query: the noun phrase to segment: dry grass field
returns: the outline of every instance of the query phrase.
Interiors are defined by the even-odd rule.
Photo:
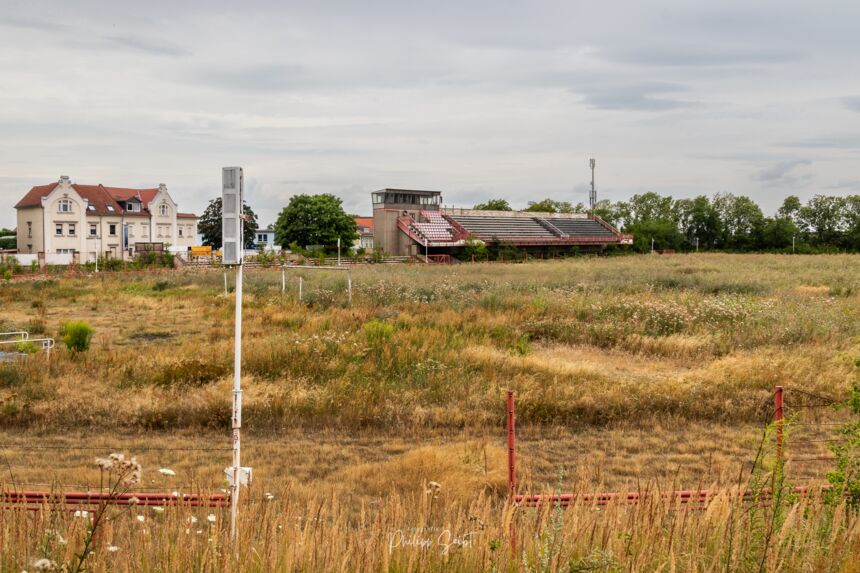
[[[372,266],[353,269],[354,303],[348,306],[344,276],[290,269],[286,294],[280,291],[280,270],[250,269],[246,272],[243,377],[245,400],[243,462],[254,468],[254,482],[243,503],[240,552],[236,553],[223,526],[226,515],[173,508],[157,514],[133,508],[116,509],[89,564],[94,571],[357,571],[860,571],[860,526],[853,513],[814,501],[752,509],[726,495],[705,511],[682,511],[655,498],[644,505],[531,510],[506,506],[505,390],[517,391],[520,490],[533,492],[747,487],[758,471],[768,473],[770,461],[752,467],[773,409],[773,387],[783,385],[788,399],[844,400],[855,378],[860,347],[860,256],[697,255],[583,258],[551,262],[441,266]],[[229,459],[233,297],[224,293],[222,271],[215,269],[16,281],[0,283],[0,331],[25,329],[57,338],[63,322],[84,319],[96,330],[89,352],[74,355],[63,348],[0,365],[0,480],[4,488],[96,487],[100,477],[92,459],[117,450],[136,457],[145,468],[140,490],[219,491]],[[41,556],[68,563],[86,533],[83,519],[46,513],[33,516],[0,509],[0,572],[27,570]],[[821,485],[833,462],[819,458],[787,465],[791,485]],[[521,554],[510,556],[508,527],[516,515]],[[827,444],[809,443],[803,456],[827,458]],[[820,422],[845,418],[841,413],[815,410]],[[296,281],[304,278],[304,301],[297,301]],[[442,484],[439,492],[426,491],[430,480]]]

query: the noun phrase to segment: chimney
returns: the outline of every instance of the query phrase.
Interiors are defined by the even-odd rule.
[[[59,181],[60,184],[69,184],[70,182],[70,180],[69,176],[65,175],[61,175]]]

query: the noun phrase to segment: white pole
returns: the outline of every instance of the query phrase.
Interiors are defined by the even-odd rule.
[[[337,243],[337,248],[338,252],[337,259],[337,266],[341,266],[341,240],[342,239],[338,238]]]
[[[348,269],[348,301],[350,307],[352,303],[352,288],[351,269]]]
[[[286,272],[285,268],[282,267],[282,293],[285,293],[286,287]]]
[[[698,254],[699,250],[699,239],[700,238],[696,237],[696,251]]]
[[[299,295],[298,297],[299,301],[302,301],[302,293],[303,279],[300,275],[299,280],[299,289],[298,293]]]
[[[232,423],[233,439],[233,478],[231,488],[231,537],[235,540],[237,536],[237,518],[241,463],[240,456],[240,439],[242,404],[241,375],[242,311],[242,303],[243,267],[240,260],[237,271],[235,295],[235,320],[234,353],[233,409]]]
[[[795,243],[796,235],[793,235],[792,240],[792,254],[795,254]]]
[[[224,274],[224,292],[226,296],[228,293],[227,272],[225,269]]]
[[[654,251],[654,240],[652,237],[651,242],[651,252],[653,255]]]

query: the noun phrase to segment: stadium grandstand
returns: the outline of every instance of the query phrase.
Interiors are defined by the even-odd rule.
[[[598,217],[582,213],[546,213],[515,211],[490,211],[450,208],[442,208],[440,191],[384,189],[372,192],[375,248],[393,255],[407,255],[432,260],[436,257],[457,257],[470,242],[479,241],[487,245],[504,245],[533,253],[570,250],[598,251],[612,245],[632,245],[632,236],[620,232]]]

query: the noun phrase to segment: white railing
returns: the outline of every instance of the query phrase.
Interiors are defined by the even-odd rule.
[[[17,340],[8,340],[0,341],[0,359],[4,359],[5,355],[22,356],[28,355],[28,352],[22,352],[18,350],[18,345],[25,344],[38,344],[49,356],[52,349],[55,345],[55,340],[52,338],[37,338],[33,339],[27,338]],[[12,351],[4,351],[2,345],[15,345]]]
[[[25,331],[13,331],[11,332],[0,332],[0,338],[18,337],[16,338],[18,339],[11,342],[25,341],[29,339],[29,332]]]

